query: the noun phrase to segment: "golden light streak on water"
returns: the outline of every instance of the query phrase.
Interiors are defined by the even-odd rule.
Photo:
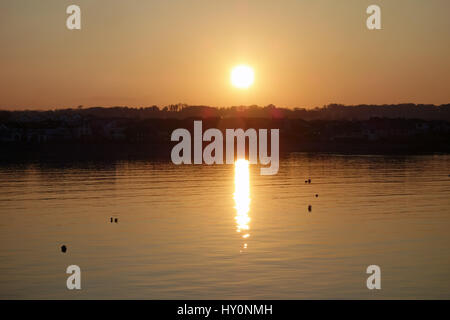
[[[246,160],[240,159],[235,162],[235,190],[234,195],[236,214],[235,218],[237,225],[237,232],[243,233],[242,238],[246,239],[250,237],[249,229],[250,218],[248,214],[250,209],[250,190],[249,167],[249,162]],[[242,246],[245,250],[247,247],[247,242]]]

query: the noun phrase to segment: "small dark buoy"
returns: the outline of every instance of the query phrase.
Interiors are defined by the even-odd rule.
[[[312,207],[310,204],[308,207],[308,211],[311,212],[312,211]]]
[[[115,218],[114,221],[116,223],[118,223],[118,218]]]
[[[316,199],[319,195],[317,194],[315,194]]]
[[[67,250],[67,247],[64,245],[61,246],[61,250],[64,254]]]

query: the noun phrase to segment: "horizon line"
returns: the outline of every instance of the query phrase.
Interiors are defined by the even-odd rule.
[[[264,105],[258,105],[254,104],[248,105],[214,106],[202,104],[192,104],[180,103],[164,105],[156,105],[158,104],[143,106],[111,105],[106,105],[86,106],[81,104],[77,106],[40,107],[25,107],[8,106],[10,107],[0,106],[0,111],[18,112],[31,111],[51,111],[74,110],[84,110],[100,108],[107,109],[120,108],[124,108],[138,110],[147,109],[157,107],[160,111],[164,111],[164,108],[169,108],[175,106],[182,107],[182,109],[177,111],[171,110],[166,110],[169,112],[180,112],[183,108],[196,107],[211,108],[219,110],[223,109],[242,108],[273,108],[293,111],[300,110],[307,110],[323,109],[334,106],[343,107],[357,107],[366,106],[375,107],[398,106],[418,106],[441,107],[449,106],[450,102],[442,104],[426,103],[402,102],[404,103],[382,104],[370,104],[366,103],[354,104],[349,104],[333,103],[325,104],[321,106],[297,107],[277,106],[273,104]]]

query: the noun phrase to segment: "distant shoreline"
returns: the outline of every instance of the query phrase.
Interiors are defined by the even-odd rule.
[[[183,128],[192,133],[195,120],[202,120],[203,129],[216,128],[223,133],[228,129],[279,129],[279,146],[280,154],[292,152],[309,152],[355,154],[417,154],[450,153],[450,106],[418,106],[414,105],[349,107],[336,105],[331,105],[319,110],[285,110],[273,106],[218,109],[208,107],[182,106],[174,106],[161,110],[156,107],[139,109],[121,108],[99,108],[37,112],[0,112],[0,161],[4,160],[55,159],[103,160],[118,159],[144,159],[155,158],[170,159],[171,149],[177,143],[171,142],[171,136],[175,129]],[[421,113],[424,118],[410,118]]]
[[[326,105],[306,108],[302,107],[278,107],[272,104],[265,106],[252,105],[244,106],[216,107],[201,105],[189,105],[180,103],[163,106],[130,107],[124,106],[105,107],[107,106],[89,107],[79,106],[75,108],[40,109],[12,108],[0,108],[0,123],[7,121],[33,122],[38,121],[59,121],[96,118],[109,119],[165,119],[212,118],[233,118],[237,117],[252,118],[281,119],[326,120],[367,120],[371,118],[410,119],[437,120],[450,121],[450,103],[438,105],[432,104],[421,104],[409,103],[376,105],[370,104],[347,105],[332,103]]]
[[[68,143],[64,144],[58,143],[51,143],[43,145],[35,144],[25,144],[1,143],[0,147],[2,151],[0,155],[0,162],[55,161],[100,161],[123,160],[145,160],[156,159],[170,161],[171,146],[158,144],[153,145],[144,143]],[[281,158],[296,152],[317,153],[324,154],[328,153],[333,154],[364,155],[419,155],[442,154],[450,154],[450,144],[415,144],[357,143],[325,143],[305,143],[294,146],[283,147],[280,151]]]

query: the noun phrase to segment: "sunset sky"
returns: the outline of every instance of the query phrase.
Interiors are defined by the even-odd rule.
[[[135,107],[181,103],[217,106],[274,104],[281,107],[312,107],[330,103],[357,104],[361,103],[376,104],[409,102],[442,104],[450,101],[450,0],[343,0],[255,0],[251,1],[171,0],[161,1],[139,0],[51,0],[41,1],[19,0],[1,0],[0,5],[0,107],[13,109],[124,105]],[[230,85],[230,69],[239,64],[250,65],[254,71],[254,84],[246,90]],[[366,7],[377,3],[382,9],[382,30],[369,31],[366,27]],[[66,7],[71,4],[80,5],[82,14],[82,30],[66,29]]]

